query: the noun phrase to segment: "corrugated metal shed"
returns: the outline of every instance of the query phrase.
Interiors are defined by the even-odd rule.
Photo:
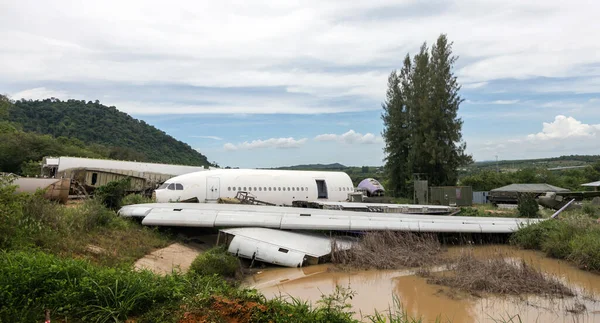
[[[543,183],[538,184],[513,184],[505,186],[491,190],[493,192],[526,192],[534,193],[557,192],[567,192],[570,190]]]
[[[484,204],[489,203],[488,198],[489,192],[485,191],[477,191],[473,192],[473,204]]]
[[[430,187],[430,203],[440,205],[448,205],[460,207],[461,206],[471,206],[473,196],[472,191],[472,187],[468,186],[445,186],[441,187]]]

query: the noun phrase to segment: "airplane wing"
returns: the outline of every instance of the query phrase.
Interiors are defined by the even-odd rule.
[[[155,203],[124,206],[118,213],[123,217],[143,217],[142,224],[156,226],[211,227],[229,228],[234,227],[259,227],[288,230],[322,230],[345,231],[370,231],[383,230],[425,232],[499,233],[510,233],[516,230],[521,226],[541,221],[538,219],[528,219],[493,217],[474,217],[429,215],[394,213],[376,213],[284,207],[224,204]]]
[[[331,252],[332,240],[328,237],[314,232],[318,230],[343,231],[373,231],[382,230],[426,232],[497,233],[510,233],[522,226],[541,221],[541,219],[521,219],[511,218],[447,216],[392,213],[374,213],[336,210],[230,204],[151,203],[125,206],[119,212],[120,216],[142,218],[142,224],[152,226],[210,227],[223,228],[219,232],[225,235],[229,252],[240,257],[291,267],[297,267],[318,262]],[[336,241],[336,247],[347,250],[353,242],[349,240]],[[312,230],[313,232],[298,232],[292,230]]]

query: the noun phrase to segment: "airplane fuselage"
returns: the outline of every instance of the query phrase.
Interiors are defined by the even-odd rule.
[[[156,199],[158,203],[195,200],[201,203],[214,202],[221,198],[234,198],[239,191],[247,192],[259,200],[279,205],[291,205],[295,200],[310,201],[320,200],[327,201],[345,201],[350,193],[354,191],[353,183],[348,175],[342,172],[299,171],[283,170],[232,169],[218,169],[187,174],[174,177],[165,182],[156,192]]]

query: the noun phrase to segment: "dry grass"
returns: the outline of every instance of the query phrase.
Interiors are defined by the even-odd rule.
[[[522,260],[518,262],[508,260],[501,256],[485,259],[476,259],[471,252],[466,252],[457,258],[454,263],[449,266],[451,271],[440,274],[434,274],[423,271],[419,274],[428,277],[428,283],[443,285],[459,289],[477,296],[479,292],[487,293],[517,295],[524,294],[532,294],[552,296],[574,296],[573,292],[556,279],[548,277]]]
[[[444,250],[436,236],[431,234],[424,234],[420,235],[408,232],[379,231],[381,232],[370,232],[364,235],[361,241],[349,250],[336,250],[334,247],[331,256],[333,263],[352,268],[367,269],[393,269],[436,265],[444,263],[445,259],[442,254]],[[331,245],[335,246],[335,242]]]

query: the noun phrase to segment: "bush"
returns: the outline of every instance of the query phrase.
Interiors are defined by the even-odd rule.
[[[519,198],[518,211],[520,217],[535,218],[539,217],[539,206],[537,202],[534,197],[530,194],[520,194]]]
[[[121,202],[125,196],[127,191],[130,187],[130,178],[124,178],[126,179],[115,181],[109,182],[109,183],[96,189],[94,194],[96,199],[100,201],[107,207],[114,210],[118,210],[121,206]]]
[[[572,251],[569,257],[569,259],[575,262],[579,266],[587,270],[600,271],[600,230],[596,228],[589,230],[583,234],[577,235],[569,242]]]
[[[152,203],[156,202],[151,198],[147,197],[140,194],[129,194],[122,199],[121,206],[137,204]]]
[[[216,247],[205,252],[197,256],[195,260],[191,264],[189,272],[193,275],[209,276],[210,275],[218,275],[226,277],[234,277],[240,268],[240,262],[236,257],[228,253],[226,249],[222,247]]]
[[[541,250],[543,241],[547,240],[547,239],[551,232],[555,231],[558,227],[562,225],[560,220],[546,220],[541,222],[525,226],[519,229],[517,232],[513,233],[510,239],[510,243],[518,246],[525,249],[536,249]]]
[[[555,221],[553,229],[547,231],[540,244],[541,250],[545,252],[547,256],[548,256],[560,259],[567,259],[572,252],[572,248],[570,242],[576,234],[578,234],[581,230],[571,223],[564,221]]]
[[[598,216],[600,213],[600,206],[594,205],[590,203],[584,203],[582,207],[582,212],[587,215],[593,218],[598,218]]]

